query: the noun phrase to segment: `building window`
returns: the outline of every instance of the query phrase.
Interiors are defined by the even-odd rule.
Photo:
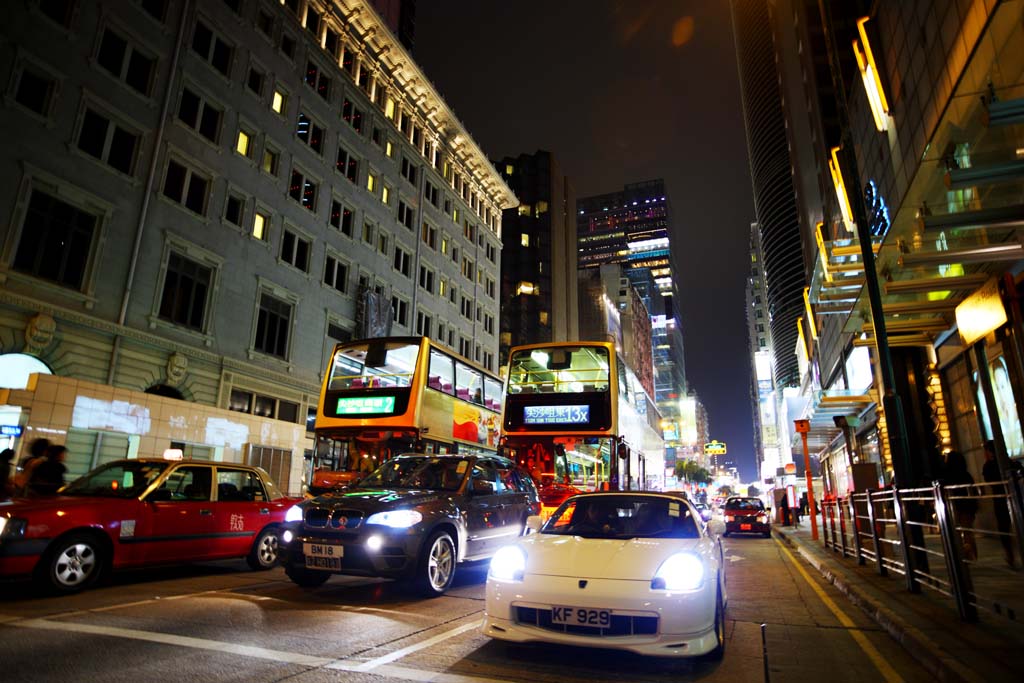
[[[208,192],[210,185],[210,180],[192,169],[172,159],[168,163],[164,184],[163,193],[166,197],[184,206],[195,213],[204,216]]]
[[[399,199],[398,210],[398,221],[408,229],[413,230],[414,223],[415,219],[414,214],[414,209],[403,201]]]
[[[143,54],[133,45],[109,28],[104,33],[97,56],[97,63],[116,78],[143,95],[149,96],[151,90],[156,60]]]
[[[262,9],[257,11],[256,24],[259,31],[269,38],[273,38],[274,23],[274,18],[272,14]]]
[[[472,281],[474,277],[474,265],[471,260],[467,258],[463,258],[462,262],[461,271],[463,276]]]
[[[389,251],[389,238],[387,234],[383,231],[379,231],[377,235],[377,251],[381,254],[386,256]]]
[[[339,56],[340,44],[340,37],[338,33],[328,26],[325,30],[324,45],[325,51],[333,58],[337,60]]]
[[[285,229],[282,236],[281,256],[281,260],[304,272],[308,272],[311,247],[311,242],[290,230]]]
[[[439,208],[439,193],[438,188],[428,181],[425,184],[425,196],[430,203],[436,208]]]
[[[261,163],[261,170],[268,174],[276,177],[278,173],[280,153],[268,145],[265,145]]]
[[[363,127],[363,112],[350,100],[346,98],[343,103],[342,112],[342,118],[357,132],[362,133]]]
[[[486,285],[486,292],[489,297],[493,299],[496,297],[496,281],[488,277]]]
[[[435,275],[434,271],[427,267],[428,266],[421,265],[419,269],[419,286],[432,294],[434,293],[434,287]]]
[[[382,187],[381,200],[384,205],[389,205],[392,191],[390,187],[387,184],[383,184]]]
[[[79,149],[93,157],[106,163],[116,170],[127,175],[132,175],[139,141],[138,135],[113,122],[107,117],[91,109],[86,108],[79,133],[78,144]]]
[[[289,190],[289,196],[296,201],[300,203],[303,207],[312,212],[316,212],[316,206],[318,186],[297,169],[293,169],[291,179]]]
[[[541,310],[538,315],[539,324],[544,326],[548,325],[549,321],[549,312]]]
[[[14,100],[19,104],[34,113],[44,117],[49,117],[56,87],[56,81],[51,77],[35,70],[30,67],[23,67],[18,78],[17,86],[14,91]]]
[[[358,168],[359,162],[357,158],[342,147],[338,147],[336,162],[336,170],[344,175],[348,180],[354,184],[358,182]]]
[[[341,64],[342,67],[349,75],[354,77],[355,69],[355,52],[348,46],[344,46],[342,49]]]
[[[372,245],[374,242],[375,228],[374,224],[368,221],[364,221],[362,235],[362,241],[367,244]]]
[[[266,241],[268,237],[270,222],[270,214],[263,209],[257,209],[254,213],[254,217],[252,231],[252,237],[261,241]]]
[[[179,104],[178,117],[183,123],[200,134],[214,144],[218,143],[223,111],[219,108],[213,105],[205,99],[186,87],[183,91]]]
[[[333,200],[331,209],[330,220],[330,224],[341,231],[342,233],[351,238],[353,235],[353,213],[351,209],[338,200]]]
[[[282,358],[287,358],[289,331],[293,306],[288,302],[263,292],[260,297],[254,346],[255,350]]]
[[[378,180],[376,175],[372,172],[368,174],[366,188],[371,194],[376,194],[378,184]]]
[[[294,423],[297,423],[299,404],[239,389],[233,387],[231,391],[228,410]],[[272,470],[263,463],[258,463],[250,460],[250,464],[257,464],[265,469]],[[271,451],[276,449],[253,447],[261,451]],[[282,479],[275,477],[275,482],[282,483]]]
[[[205,314],[212,287],[213,269],[173,251],[169,255],[158,316],[162,319],[201,332],[205,330]]]
[[[485,248],[485,252],[487,260],[492,263],[496,263],[497,255],[497,250],[496,246],[488,242]]]
[[[401,176],[414,186],[416,185],[417,167],[412,163],[411,163],[407,157],[403,156],[401,163]]]
[[[392,306],[395,322],[403,326],[408,326],[408,315],[409,303],[403,299],[393,295],[392,300]]]
[[[31,195],[13,264],[14,269],[79,291],[83,289],[87,267],[99,221],[99,216],[83,210],[35,187]]]
[[[245,198],[235,193],[229,192],[226,201],[224,218],[229,222],[237,226],[241,227],[243,223],[243,219]]]
[[[265,80],[265,75],[255,67],[250,67],[249,70],[246,81],[247,88],[259,97],[262,97]]]
[[[416,332],[417,334],[429,337],[431,335],[432,327],[432,320],[430,315],[422,311],[417,312]]]
[[[463,317],[469,320],[473,320],[474,306],[472,300],[462,295],[461,302],[460,311]]]
[[[271,103],[271,107],[274,112],[280,115],[284,116],[286,112],[288,103],[288,93],[280,89],[275,89]]]
[[[421,237],[422,242],[431,248],[431,249],[436,250],[437,246],[437,229],[425,222],[422,224]]]
[[[410,254],[401,247],[396,244],[394,252],[393,267],[403,275],[406,277],[411,277],[411,259]]]
[[[314,62],[308,61],[305,79],[306,84],[317,92],[318,95],[326,101],[328,101],[331,87],[331,80],[328,75],[318,68]]]
[[[235,151],[246,158],[252,158],[254,149],[253,138],[253,134],[243,129],[239,129],[236,138]]]
[[[296,136],[311,148],[315,152],[319,155],[322,153],[324,134],[324,129],[312,121],[304,112],[300,112],[297,124],[296,132]]]
[[[326,257],[324,275],[324,283],[332,287],[342,294],[347,293],[347,285],[349,273],[348,265],[332,254],[328,253]]]
[[[202,21],[197,21],[193,36],[192,49],[204,60],[211,64],[217,71],[226,76],[229,74],[233,49],[218,36]]]
[[[286,33],[282,33],[279,47],[280,51],[290,60],[294,60],[296,52],[297,41],[292,35]]]

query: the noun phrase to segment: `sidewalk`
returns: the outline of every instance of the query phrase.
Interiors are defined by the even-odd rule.
[[[775,533],[855,604],[871,617],[894,638],[939,681],[1018,681],[1024,679],[1024,624],[1012,622],[980,609],[978,623],[967,623],[960,620],[952,599],[927,589],[918,594],[908,593],[902,576],[892,573],[887,577],[880,576],[873,565],[859,566],[854,558],[844,558],[823,546],[822,540],[812,541],[809,519],[804,518],[798,526],[772,525]]]

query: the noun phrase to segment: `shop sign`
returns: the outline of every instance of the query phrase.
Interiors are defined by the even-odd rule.
[[[965,346],[970,345],[1007,322],[1006,310],[999,292],[998,278],[992,278],[962,301],[955,309],[956,320],[961,339]]]
[[[0,436],[11,437],[18,437],[22,435],[23,427],[19,425],[0,425]]]

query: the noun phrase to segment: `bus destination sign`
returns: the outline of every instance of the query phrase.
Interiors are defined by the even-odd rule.
[[[548,424],[584,424],[590,422],[589,405],[556,405],[554,406],[524,406],[524,423],[537,425]]]
[[[394,413],[395,401],[395,396],[374,396],[370,397],[346,397],[338,399],[336,410],[336,415],[356,415],[390,413]]]

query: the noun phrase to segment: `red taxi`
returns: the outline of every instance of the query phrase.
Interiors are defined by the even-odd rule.
[[[123,459],[104,464],[64,487],[56,497],[22,498],[0,502],[0,579],[29,576],[59,592],[71,593],[87,587],[108,569],[243,557],[253,569],[270,569],[278,560],[278,529],[288,509],[301,499],[286,497],[261,468],[229,463],[151,459]]]

